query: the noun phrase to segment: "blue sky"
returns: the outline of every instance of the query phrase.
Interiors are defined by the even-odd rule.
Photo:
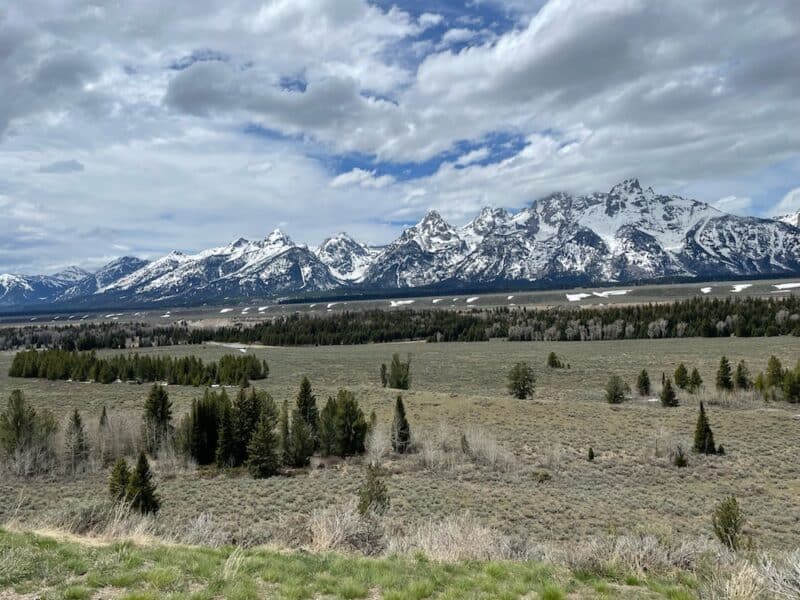
[[[385,243],[433,208],[455,224],[464,224],[485,204],[517,210],[554,191],[603,192],[624,178],[635,177],[658,192],[683,194],[738,214],[773,215],[800,209],[800,78],[796,77],[800,47],[800,17],[794,0],[756,1],[607,0],[603,2],[506,0],[433,1],[301,0],[158,2],[91,4],[76,0],[35,0],[0,9],[0,213],[0,272],[50,272],[74,263],[91,269],[126,253],[153,259],[174,249],[192,252],[241,237],[260,238],[279,226],[299,242],[318,244],[328,234],[343,230],[368,243]]]

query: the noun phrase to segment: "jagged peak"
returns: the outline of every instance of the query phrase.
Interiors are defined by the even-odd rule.
[[[275,228],[265,239],[265,241],[271,244],[276,244],[281,243],[285,245],[293,245],[293,242],[289,236],[283,232],[280,228]]]
[[[638,178],[628,178],[612,187],[609,194],[621,196],[628,195],[633,193],[642,194],[643,192]]]

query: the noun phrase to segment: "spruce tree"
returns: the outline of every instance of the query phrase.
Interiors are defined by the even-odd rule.
[[[217,466],[221,468],[233,466],[235,458],[235,442],[233,416],[233,412],[230,402],[225,402],[221,407],[215,459]]]
[[[282,464],[287,465],[292,465],[292,455],[291,440],[289,424],[289,414],[288,403],[285,399],[282,405],[278,423],[278,435],[280,456]]]
[[[97,453],[100,461],[103,466],[107,466],[110,457],[112,441],[112,433],[109,419],[107,413],[106,406],[104,405],[98,422],[97,439]]]
[[[410,446],[411,440],[410,426],[406,417],[405,410],[401,396],[399,394],[397,397],[391,433],[391,442],[393,450],[398,453],[403,454],[407,452]]]
[[[310,429],[300,411],[296,409],[293,411],[290,440],[290,451],[289,464],[294,467],[299,468],[307,466],[310,458],[313,454],[315,446],[315,442]]]
[[[686,389],[689,384],[689,374],[687,369],[684,363],[680,363],[676,369],[674,373],[674,377],[675,385],[680,389]]]
[[[267,405],[271,404],[274,411],[274,403],[270,398],[259,395],[253,387],[250,392],[240,389],[232,405],[233,431],[234,435],[232,467],[244,464],[247,457],[247,447],[257,427],[262,414],[267,410]]]
[[[378,468],[372,465],[368,465],[365,479],[358,493],[359,499],[358,506],[358,510],[361,515],[365,515],[370,512],[381,514],[385,513],[389,506],[389,502],[388,491],[386,485],[380,478]]]
[[[733,388],[733,384],[731,368],[728,359],[722,355],[716,377],[716,388],[721,391],[731,391]]]
[[[588,454],[588,461],[592,462],[595,458],[595,454],[592,447],[589,447]]]
[[[716,454],[716,449],[713,434],[702,402],[701,401],[695,431],[693,448],[695,452],[705,454]]]
[[[82,470],[88,460],[89,454],[89,446],[83,422],[79,412],[75,409],[69,421],[65,430],[64,446],[65,450],[65,463],[70,473],[75,473]]]
[[[156,492],[156,487],[153,481],[149,463],[143,450],[140,454],[135,468],[131,474],[128,485],[127,497],[131,504],[131,507],[143,514],[156,513],[160,507],[160,500]]]
[[[131,478],[131,474],[125,459],[120,457],[114,465],[110,474],[109,481],[109,490],[112,500],[116,502],[121,502],[127,500],[128,486]]]
[[[336,422],[337,408],[336,401],[333,397],[329,397],[327,402],[320,413],[319,436],[319,451],[324,456],[336,455],[338,446],[337,443]]]
[[[316,396],[314,396],[309,379],[304,376],[301,382],[300,388],[296,400],[296,407],[307,426],[309,432],[313,441],[315,442],[317,435],[319,415],[316,400]]]
[[[272,424],[268,419],[266,415],[262,415],[260,420],[247,449],[247,468],[253,478],[266,478],[276,474],[280,463],[278,451],[278,442]]]
[[[363,413],[353,393],[346,390],[340,390],[337,395],[335,423],[337,454],[342,457],[363,453],[365,449],[365,439],[368,426]]]
[[[741,360],[737,365],[734,376],[734,384],[736,389],[744,391],[750,390],[752,387],[752,383],[749,371],[744,360]]]
[[[694,393],[698,391],[703,385],[703,381],[696,367],[692,371],[689,378],[689,382],[688,389],[690,393]]]
[[[389,368],[388,383],[388,387],[395,389],[401,389],[405,390],[409,389],[411,381],[410,371],[411,357],[412,356],[408,355],[406,362],[401,361],[399,354],[394,354]]]
[[[381,363],[380,374],[380,378],[382,387],[387,387],[388,381],[387,368],[385,363]]]
[[[157,454],[162,445],[168,441],[172,434],[172,405],[165,388],[158,384],[153,384],[145,403],[143,422],[145,446],[150,454]]]
[[[637,379],[637,390],[640,396],[648,396],[651,391],[651,384],[650,380],[649,375],[646,369],[642,369]]]
[[[662,406],[667,407],[675,407],[679,405],[678,399],[672,384],[671,380],[667,378],[661,391],[660,399]]]
[[[765,383],[768,388],[779,388],[782,386],[784,370],[783,370],[781,361],[773,355],[769,358],[765,376],[766,380]]]
[[[508,375],[508,389],[511,395],[518,399],[525,399],[533,396],[535,388],[536,379],[532,368],[526,362],[520,362],[513,366]]]

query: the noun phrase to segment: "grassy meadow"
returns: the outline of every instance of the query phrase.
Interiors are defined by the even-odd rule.
[[[744,358],[753,373],[763,369],[771,353],[792,366],[800,354],[797,338],[736,339],[732,338],[578,343],[505,343],[436,344],[410,343],[345,347],[257,348],[247,350],[270,362],[270,378],[256,384],[268,390],[277,401],[293,400],[301,375],[308,375],[320,402],[343,386],[354,391],[367,414],[375,408],[380,426],[388,430],[396,392],[380,387],[379,368],[395,352],[412,355],[412,389],[403,394],[413,435],[419,443],[433,439],[458,440],[461,431],[488,436],[507,457],[503,467],[459,461],[433,466],[420,454],[384,460],[391,503],[389,517],[404,525],[463,513],[508,535],[553,542],[568,542],[600,535],[651,532],[712,537],[710,514],[717,501],[730,494],[736,495],[748,519],[748,531],[757,547],[787,549],[800,540],[800,466],[796,460],[800,433],[800,407],[783,404],[766,405],[751,394],[723,399],[710,390],[695,396],[680,392],[681,407],[670,409],[637,396],[617,407],[603,401],[603,387],[610,374],[619,374],[634,388],[637,372],[647,367],[656,388],[663,370],[670,375],[679,362],[698,369],[711,390],[719,357],[725,353],[733,365]],[[238,540],[270,541],[286,519],[345,501],[355,494],[363,479],[362,459],[353,459],[340,467],[296,472],[291,476],[254,480],[243,474],[219,474],[212,470],[162,473],[156,478],[164,504],[158,519],[178,525],[206,511]],[[5,400],[12,389],[20,388],[35,406],[50,408],[63,420],[74,407],[80,410],[91,431],[104,404],[112,419],[139,419],[148,385],[107,385],[8,378],[11,353],[0,354],[0,396]],[[34,519],[50,511],[105,498],[107,472],[98,471],[73,478],[58,477],[22,480],[6,476],[0,484],[0,521]],[[716,441],[726,448],[726,456],[689,456],[689,468],[672,467],[663,449],[678,443],[690,449],[700,396],[705,399]],[[518,360],[534,365],[538,379],[534,400],[514,400],[505,392],[506,372]],[[215,358],[237,350],[220,346],[186,346],[143,351]],[[185,412],[200,388],[169,386],[176,418]],[[544,367],[551,349],[571,368],[554,370]],[[586,459],[589,446],[597,456],[592,463]]]

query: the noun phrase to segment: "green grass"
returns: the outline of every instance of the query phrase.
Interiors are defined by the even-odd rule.
[[[244,552],[237,571],[224,568],[232,548],[213,549],[183,546],[135,545],[129,542],[106,545],[87,545],[75,540],[56,540],[38,535],[0,530],[0,590],[11,590],[19,594],[37,593],[43,598],[69,598],[116,597],[133,599],[168,598],[227,598],[236,599],[265,598],[382,598],[396,600],[483,598],[538,598],[550,600],[597,597],[598,582],[586,585],[565,570],[530,562],[476,562],[448,564],[397,558],[360,558],[335,554],[280,553],[263,549],[252,549]],[[690,598],[691,587],[670,580],[655,579],[649,582],[654,598]],[[620,582],[612,587],[619,597],[632,597],[635,592]]]

